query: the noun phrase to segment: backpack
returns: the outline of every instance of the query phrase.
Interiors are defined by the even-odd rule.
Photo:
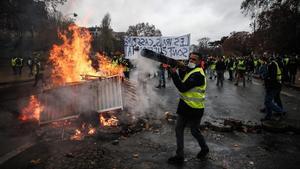
[[[21,58],[16,58],[16,66],[21,66],[22,65],[22,61]]]

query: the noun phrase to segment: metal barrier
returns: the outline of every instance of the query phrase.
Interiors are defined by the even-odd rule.
[[[119,76],[114,76],[108,78],[96,80],[92,80],[78,83],[75,83],[60,87],[47,90],[37,96],[44,107],[44,109],[40,116],[40,124],[46,123],[59,120],[70,118],[77,116],[81,113],[97,112],[101,112],[119,109],[123,109],[122,91],[121,80]]]

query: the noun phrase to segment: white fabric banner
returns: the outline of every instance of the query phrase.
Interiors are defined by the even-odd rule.
[[[155,52],[158,53],[162,53],[166,56],[176,60],[187,60],[189,56],[190,37],[190,33],[186,35],[175,37],[128,37],[126,36],[124,40],[124,44],[125,58],[130,59],[136,59],[137,55],[137,52],[141,52],[141,50],[145,48]]]

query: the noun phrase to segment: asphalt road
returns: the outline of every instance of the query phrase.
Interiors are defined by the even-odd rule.
[[[46,140],[42,139],[36,134],[37,126],[25,128],[16,118],[18,112],[31,94],[40,92],[40,89],[32,88],[32,83],[29,82],[0,89],[0,114],[1,118],[0,127],[0,156],[3,157],[11,152],[19,150],[20,154],[4,161],[0,164],[0,168],[122,168],[175,168],[166,164],[167,158],[173,154],[175,150],[175,140],[174,125],[167,124],[163,122],[159,125],[159,129],[155,131],[146,130],[125,139],[119,139],[118,145],[112,145],[109,139],[104,141],[98,137],[93,137],[79,142],[67,140]],[[208,141],[211,151],[209,158],[204,161],[199,161],[194,158],[195,154],[199,151],[198,146],[188,130],[186,130],[186,164],[181,168],[297,168],[300,164],[299,154],[300,146],[300,136],[292,132],[279,134],[264,132],[260,134],[240,133],[241,132],[225,133],[205,130],[204,134]],[[259,119],[265,116],[258,111],[263,106],[264,94],[264,88],[261,82],[257,80],[247,83],[246,87],[238,86],[234,86],[232,82],[225,80],[224,87],[217,87],[214,80],[208,79],[208,83],[206,107],[203,121],[209,121],[217,119],[232,118],[239,120],[252,121],[259,123]],[[162,89],[158,89],[154,87],[157,83],[156,79],[150,79],[145,94],[136,107],[142,106],[145,109],[139,111],[138,116],[146,116],[155,119],[162,119],[165,112],[175,113],[177,106],[178,99],[178,94],[171,81],[167,81],[167,87]],[[291,123],[299,124],[300,119],[299,108],[300,93],[296,90],[288,88],[283,88],[281,95],[284,107],[288,113],[286,122]],[[25,145],[30,145],[23,151],[21,147]],[[71,152],[73,155],[65,155]]]

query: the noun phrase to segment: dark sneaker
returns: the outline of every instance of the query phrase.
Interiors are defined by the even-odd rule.
[[[162,85],[162,88],[166,88],[166,86],[164,85]]]
[[[199,159],[203,158],[209,153],[209,149],[207,147],[206,149],[202,149],[197,155],[198,160]]]
[[[159,85],[157,86],[155,87],[157,88],[161,88],[161,86]]]
[[[184,162],[184,158],[176,155],[174,156],[169,158],[168,161],[169,164],[178,165],[182,165]]]
[[[272,119],[269,117],[265,117],[261,119],[262,123],[264,121],[270,121]]]
[[[265,108],[261,108],[263,109],[260,109],[261,114],[262,113],[266,113],[266,109]]]
[[[281,117],[282,121],[283,120],[287,119],[287,114],[284,110],[284,112],[282,112]]]

